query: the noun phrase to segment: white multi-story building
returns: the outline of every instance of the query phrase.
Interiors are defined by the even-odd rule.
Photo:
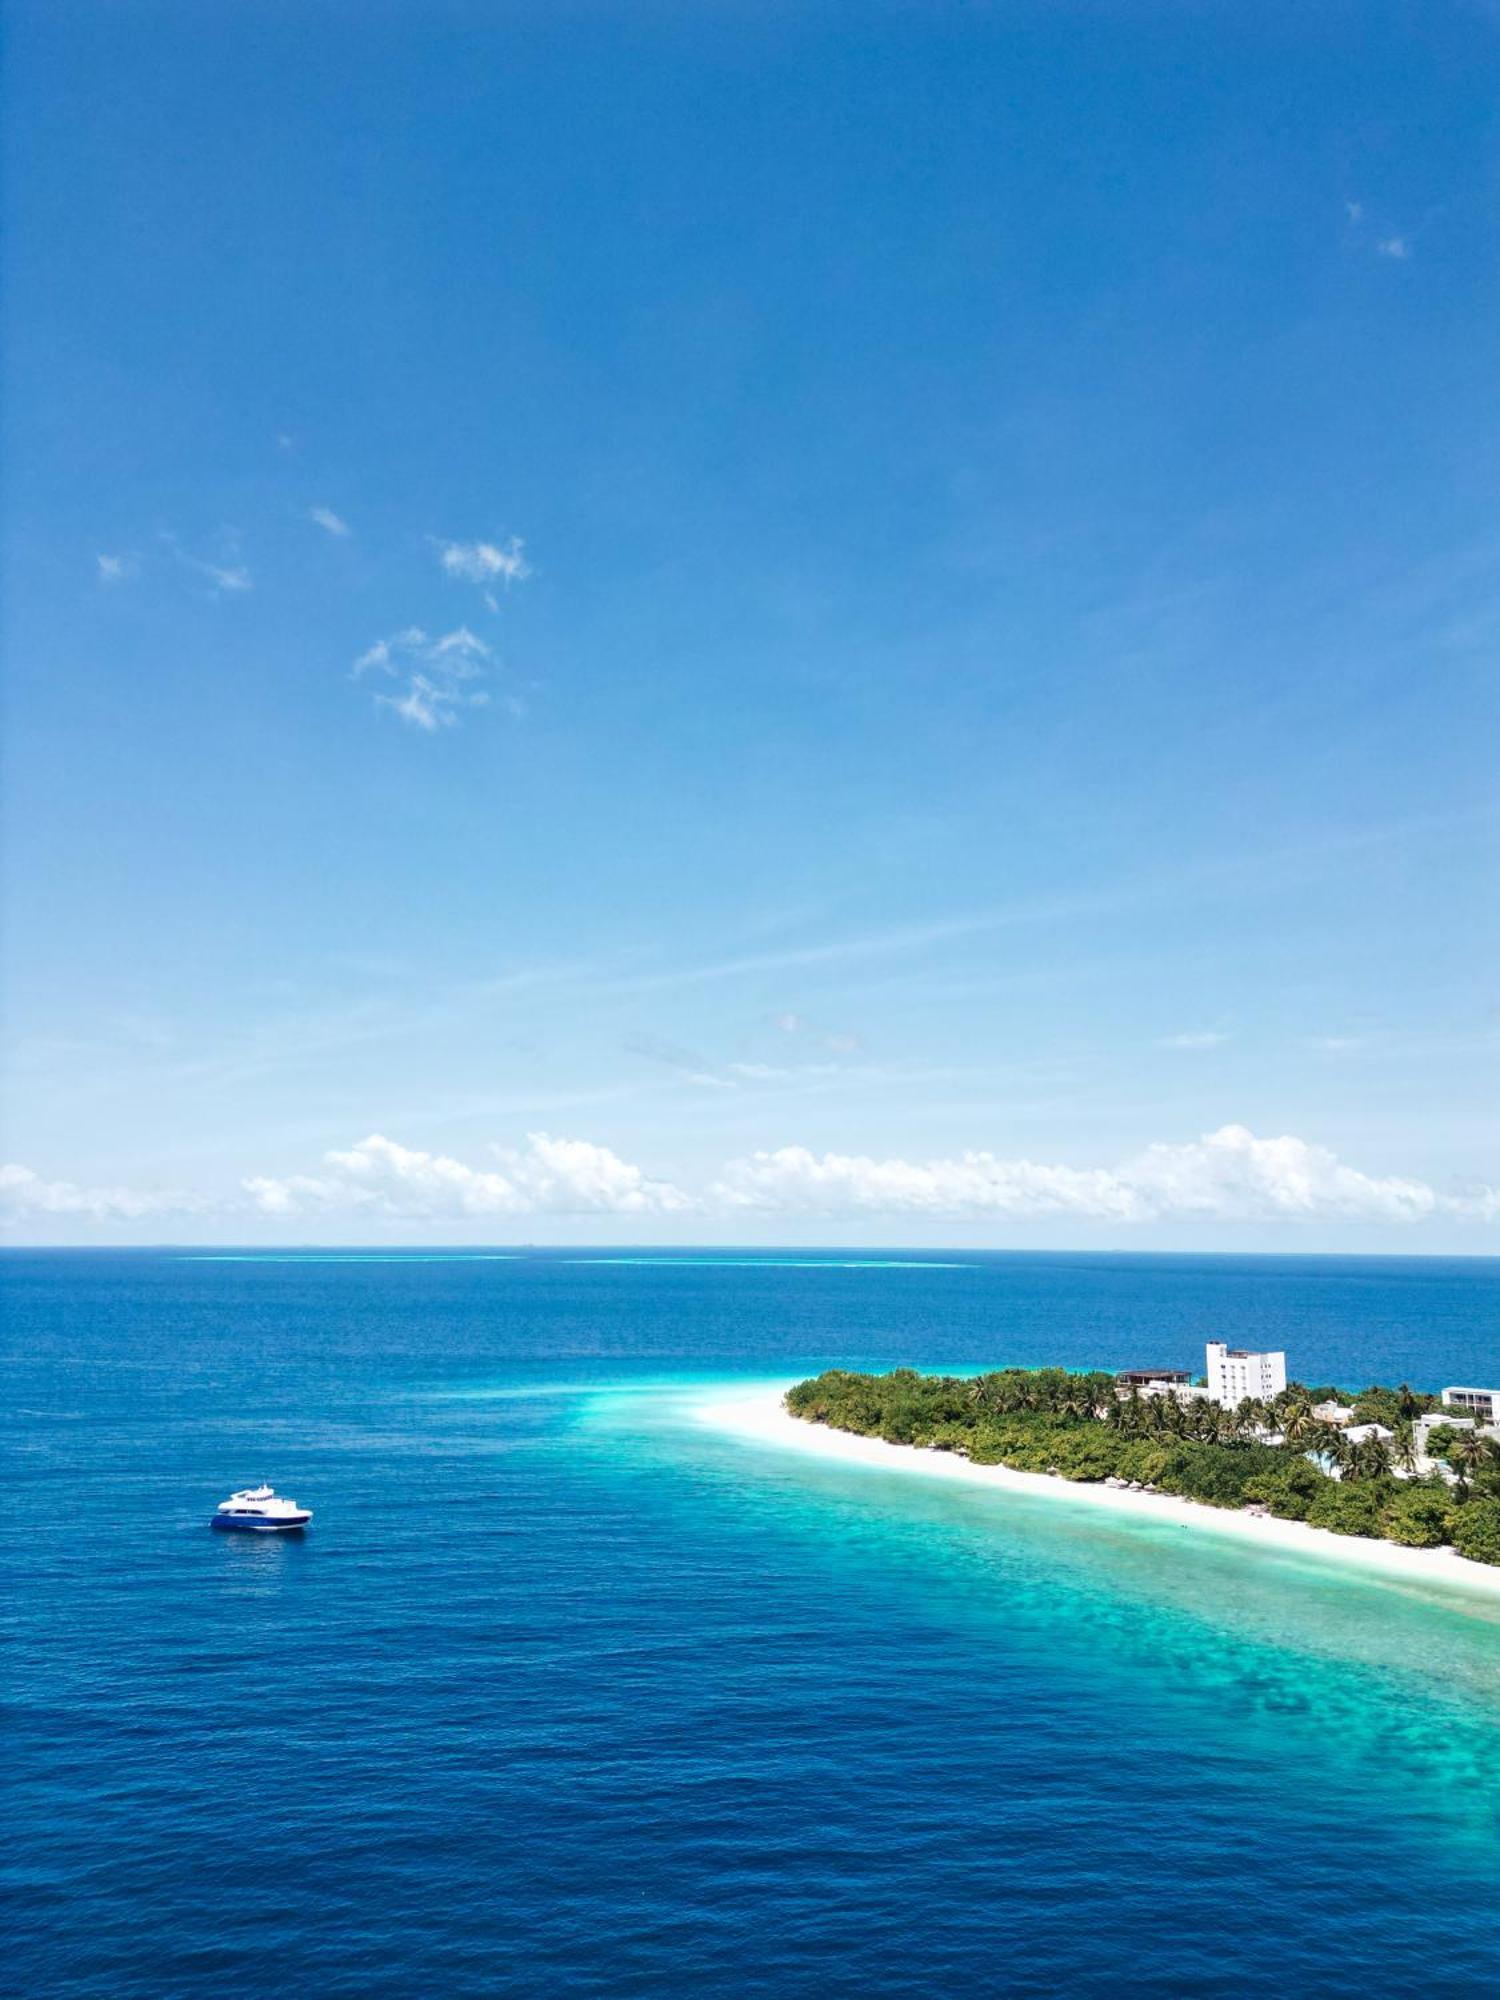
[[[1209,1399],[1232,1409],[1247,1397],[1268,1401],[1286,1389],[1285,1353],[1281,1351],[1256,1352],[1228,1348],[1223,1342],[1209,1342],[1206,1348],[1206,1371]]]
[[[1500,1390],[1468,1387],[1447,1387],[1442,1390],[1442,1401],[1445,1407],[1458,1409],[1485,1424],[1500,1423]]]

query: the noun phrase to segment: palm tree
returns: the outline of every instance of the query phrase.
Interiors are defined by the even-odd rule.
[[[1326,1459],[1342,1477],[1356,1476],[1355,1462],[1358,1446],[1343,1429],[1335,1425],[1318,1422],[1315,1429],[1319,1433],[1314,1448],[1318,1455]]]
[[[1303,1445],[1336,1428],[1324,1423],[1314,1415],[1311,1403],[1305,1394],[1289,1394],[1280,1400],[1277,1415],[1284,1439],[1289,1446]]]
[[[1403,1417],[1396,1425],[1390,1451],[1390,1456],[1395,1466],[1408,1476],[1415,1476],[1418,1464],[1418,1453],[1414,1427],[1409,1417]]]
[[[1391,1452],[1386,1440],[1372,1434],[1355,1447],[1353,1458],[1353,1467],[1358,1477],[1379,1477],[1389,1474],[1391,1466]]]
[[[1489,1441],[1481,1438],[1475,1429],[1460,1432],[1447,1454],[1449,1462],[1458,1476],[1458,1489],[1461,1497],[1467,1498],[1471,1479],[1474,1472],[1486,1466],[1490,1457]]]

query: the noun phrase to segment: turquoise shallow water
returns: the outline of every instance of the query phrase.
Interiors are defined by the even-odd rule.
[[[12,1982],[29,1993],[862,1993],[1189,1994],[1285,1988],[1312,1995],[1405,1994],[1436,1976],[1472,1992],[1500,1983],[1494,1888],[1500,1865],[1500,1622],[1494,1613],[1308,1562],[1255,1560],[1238,1547],[1066,1509],[756,1448],[705,1426],[695,1412],[718,1383],[851,1364],[1173,1360],[1209,1334],[1276,1334],[1308,1376],[1485,1379],[1496,1372],[1500,1270],[1487,1265],[1148,1259],[951,1259],[896,1273],[847,1257],[188,1262],[164,1255],[6,1258],[7,1601]],[[301,1543],[212,1535],[204,1520],[230,1486],[265,1473],[318,1511]]]

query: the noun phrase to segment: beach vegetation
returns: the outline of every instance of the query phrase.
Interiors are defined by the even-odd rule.
[[[1011,1368],[965,1377],[925,1375],[907,1367],[881,1376],[835,1369],[798,1384],[786,1397],[795,1416],[896,1444],[953,1452],[972,1461],[1084,1482],[1108,1482],[1162,1492],[1220,1508],[1258,1507],[1277,1517],[1410,1547],[1454,1546],[1471,1559],[1500,1564],[1500,1447],[1472,1431],[1437,1428],[1428,1449],[1443,1449],[1458,1479],[1453,1486],[1441,1477],[1415,1478],[1413,1418],[1439,1402],[1408,1387],[1366,1389],[1351,1400],[1362,1422],[1383,1424],[1394,1436],[1356,1439],[1313,1415],[1315,1400],[1337,1400],[1339,1392],[1293,1385],[1268,1403],[1247,1399],[1232,1410],[1198,1397],[1120,1391],[1111,1373]]]
[[[1382,1513],[1381,1532],[1385,1538],[1405,1546],[1434,1548],[1452,1542],[1456,1508],[1450,1491],[1442,1480],[1424,1480],[1400,1484],[1387,1500]]]
[[[1454,1508],[1452,1522],[1452,1540],[1459,1553],[1473,1560],[1500,1565],[1500,1498],[1480,1497]]]

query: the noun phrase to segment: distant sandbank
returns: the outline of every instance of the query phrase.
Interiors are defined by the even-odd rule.
[[[1451,1550],[1409,1548],[1385,1541],[1340,1535],[1329,1530],[1234,1509],[1220,1509],[1175,1496],[1074,1481],[995,1465],[976,1465],[953,1453],[903,1446],[793,1417],[783,1405],[786,1385],[718,1395],[695,1407],[701,1422],[754,1443],[870,1468],[1031,1495],[1144,1520],[1181,1525],[1252,1544],[1263,1551],[1330,1560],[1393,1580],[1447,1587],[1500,1599],[1500,1566],[1473,1562]]]

